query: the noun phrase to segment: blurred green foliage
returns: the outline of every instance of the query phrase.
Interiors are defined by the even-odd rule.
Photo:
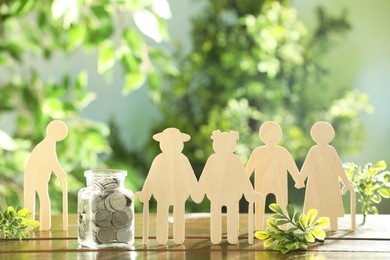
[[[336,137],[333,144],[341,154],[359,149],[363,134],[363,127],[358,115],[372,110],[367,95],[354,90],[349,86],[340,86],[332,85],[329,75],[329,67],[323,62],[326,55],[341,42],[342,36],[351,29],[344,12],[337,16],[330,15],[321,7],[316,8],[317,22],[313,30],[309,31],[304,24],[297,19],[296,10],[291,7],[290,1],[263,1],[253,0],[239,1],[217,0],[203,0],[203,6],[192,19],[192,51],[185,54],[179,46],[177,53],[177,65],[181,72],[173,77],[169,76],[162,93],[160,107],[164,117],[161,124],[156,127],[154,132],[158,132],[167,127],[174,126],[193,137],[191,141],[186,143],[184,152],[189,158],[199,177],[207,157],[213,152],[210,137],[212,130],[219,129],[223,131],[238,130],[241,136],[236,151],[245,161],[253,149],[261,143],[258,136],[258,129],[263,122],[273,120],[279,123],[284,131],[284,136],[280,144],[290,150],[300,167],[312,143],[309,130],[315,122],[322,120],[330,122],[336,130]],[[149,145],[154,155],[158,146],[154,142]]]
[[[167,53],[146,43],[146,36],[158,43],[168,39],[165,22],[171,15],[168,2],[164,0],[141,1],[109,0],[83,1],[56,0],[48,1],[26,0],[2,0],[0,4],[0,117],[6,116],[15,130],[10,135],[0,129],[0,207],[4,209],[8,205],[21,205],[24,166],[30,151],[44,137],[47,124],[53,119],[60,119],[66,122],[69,128],[69,136],[57,145],[60,163],[68,174],[69,204],[69,212],[76,212],[76,198],[78,190],[85,185],[83,170],[100,167],[116,167],[128,170],[127,187],[137,191],[139,184],[139,174],[123,157],[120,161],[115,157],[110,156],[112,151],[108,139],[110,132],[108,125],[84,119],[81,111],[95,99],[96,95],[88,89],[88,73],[81,70],[77,76],[72,77],[60,67],[58,71],[63,74],[62,79],[48,80],[39,75],[39,61],[49,60],[55,56],[71,57],[81,50],[98,55],[96,70],[108,80],[112,79],[114,66],[119,66],[126,80],[122,91],[126,93],[141,86],[147,81],[152,97],[158,98],[160,89],[159,81],[162,74],[176,73],[169,64],[170,58]],[[61,210],[61,187],[54,187],[52,179],[48,191],[57,190],[51,193],[53,213]]]

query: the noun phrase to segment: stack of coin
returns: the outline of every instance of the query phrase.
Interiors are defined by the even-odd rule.
[[[133,233],[132,226],[133,220],[132,199],[123,190],[119,189],[118,179],[112,178],[105,178],[95,182],[93,185],[94,194],[90,200],[90,212],[86,207],[85,211],[79,209],[79,238],[86,238],[87,233],[91,234],[93,241],[97,244],[122,243],[127,243],[133,239]],[[91,223],[90,233],[88,232],[86,223]],[[91,214],[86,214],[88,212]]]

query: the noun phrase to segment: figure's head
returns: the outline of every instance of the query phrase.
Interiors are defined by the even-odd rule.
[[[282,136],[282,130],[280,126],[276,122],[272,121],[268,121],[264,123],[260,126],[259,133],[259,138],[267,145],[275,145],[281,140]]]
[[[182,133],[177,129],[175,128],[167,128],[163,132],[153,135],[153,139],[159,142],[160,142],[160,148],[162,152],[168,153],[172,152],[173,153],[179,153],[183,150],[184,146],[184,144],[182,143],[189,141],[191,137],[188,134]]]
[[[333,127],[327,122],[321,121],[316,123],[315,123],[311,129],[311,136],[314,141],[318,144],[328,144],[334,139],[335,133]]]
[[[239,138],[239,134],[237,131],[223,132],[219,131],[221,130],[216,130],[212,132],[211,140],[212,138],[213,142],[213,150],[217,153],[222,153],[227,152],[232,153],[235,151],[236,147],[236,142]]]
[[[46,129],[46,138],[48,138],[55,141],[56,142],[61,141],[66,138],[66,137],[68,133],[68,129],[66,125],[63,121],[59,120],[54,120],[49,123]]]

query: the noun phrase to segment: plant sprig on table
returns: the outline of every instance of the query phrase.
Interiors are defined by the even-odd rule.
[[[39,221],[29,219],[31,216],[31,212],[27,208],[17,209],[19,208],[14,209],[11,205],[4,211],[0,211],[0,237],[5,238],[11,238],[16,237],[20,239],[25,238],[29,238],[30,234],[28,230],[30,228],[35,228],[39,226]]]
[[[371,213],[378,214],[378,210],[376,206],[370,204],[374,203],[377,204],[381,202],[382,198],[390,198],[390,172],[385,170],[387,167],[386,162],[382,160],[374,164],[370,163],[365,164],[364,167],[357,165],[353,163],[346,163],[343,165],[346,172],[350,180],[356,191],[359,193],[360,197],[358,201],[362,204],[362,208],[363,220],[362,224],[364,224],[366,220],[366,216]]]
[[[268,207],[275,213],[270,215],[267,221],[269,228],[266,228],[266,231],[259,231],[255,233],[256,238],[264,240],[264,248],[272,247],[274,250],[278,250],[285,254],[293,250],[302,249],[307,250],[309,243],[324,242],[326,235],[325,231],[322,229],[329,225],[328,218],[322,217],[316,220],[317,214],[318,213],[316,209],[310,209],[307,215],[296,210],[290,205],[287,206],[287,215],[285,215],[280,206],[274,203]],[[290,223],[294,226],[287,230],[283,230],[279,227],[283,225]]]

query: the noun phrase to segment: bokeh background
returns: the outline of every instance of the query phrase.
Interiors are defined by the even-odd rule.
[[[230,1],[226,0],[114,1],[50,1],[51,5],[33,1],[3,1],[0,7],[0,139],[0,208],[21,204],[24,165],[32,148],[43,138],[46,125],[52,119],[63,119],[71,129],[68,138],[57,145],[59,160],[69,175],[68,179],[70,211],[75,213],[77,191],[85,185],[83,170],[102,167],[120,168],[128,170],[126,186],[136,192],[141,188],[152,160],[159,152],[158,145],[150,136],[169,126],[177,127],[193,137],[183,151],[191,160],[198,178],[208,155],[212,152],[210,134],[213,129],[236,130],[241,134],[237,151],[245,163],[253,148],[261,144],[256,132],[263,121],[274,120],[281,124],[285,134],[281,144],[291,151],[300,167],[309,148],[312,144],[309,135],[311,125],[320,120],[330,121],[336,129],[335,145],[343,162],[354,162],[360,164],[382,160],[389,162],[390,123],[388,119],[390,87],[390,31],[389,0],[364,1],[360,0]],[[54,186],[54,175],[50,183],[53,213],[61,210],[61,189]],[[290,203],[300,207],[303,202],[303,190],[296,191],[290,178]],[[208,211],[208,205],[206,200],[200,206],[189,201],[187,211]],[[384,200],[379,207],[379,213],[390,213],[390,203]]]

